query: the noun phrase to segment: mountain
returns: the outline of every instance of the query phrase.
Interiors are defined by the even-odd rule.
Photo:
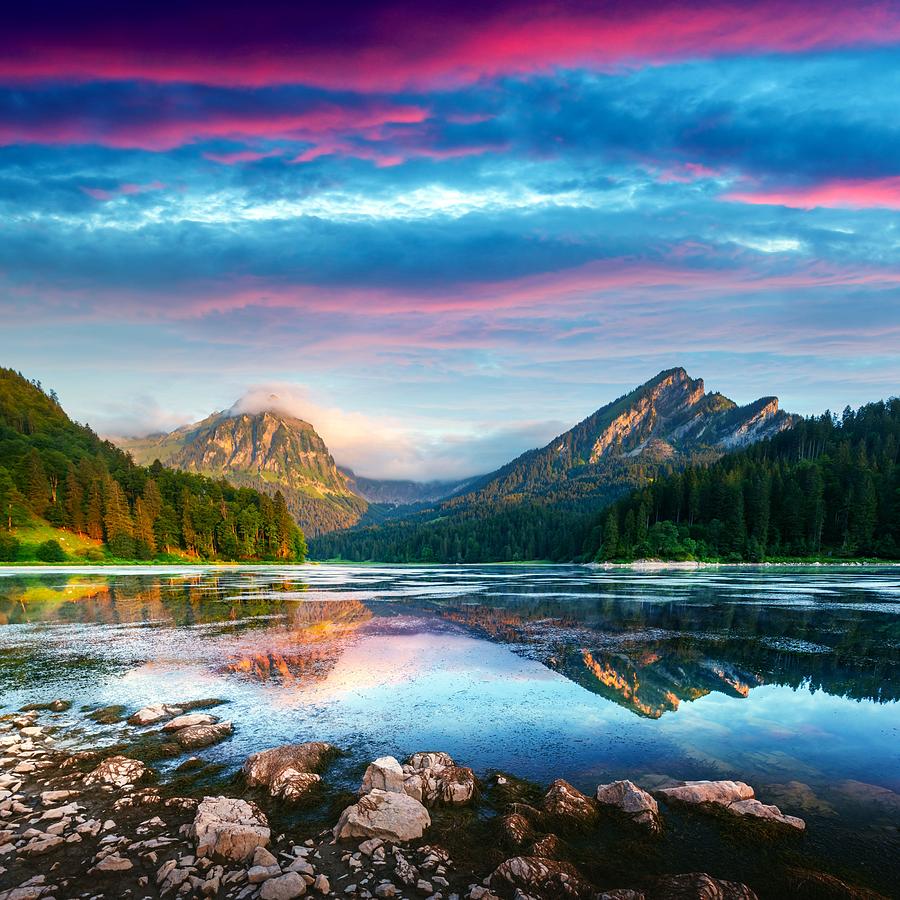
[[[615,493],[616,485],[629,479],[641,482],[659,468],[684,466],[690,462],[717,457],[723,453],[762,440],[792,426],[798,418],[780,411],[777,397],[765,397],[743,407],[717,392],[705,393],[703,379],[692,379],[682,367],[664,371],[637,389],[603,407],[541,449],[529,451],[484,479],[458,500],[467,503],[499,497],[552,495],[577,501],[591,495]]]
[[[29,535],[40,535],[35,557],[47,561],[62,561],[67,556],[90,561],[142,559],[253,559],[302,560],[307,552],[303,536],[291,518],[283,499],[199,475],[168,469],[157,463],[147,468],[137,465],[124,451],[67,417],[56,396],[12,370],[0,368],[0,560],[26,560]]]
[[[178,429],[169,434],[140,439],[121,439],[118,444],[131,452],[136,461],[146,463],[156,459],[168,466],[213,477],[225,477],[232,482],[272,494],[277,490],[281,492],[291,513],[306,534],[312,536],[351,526],[358,522],[368,507],[367,501],[352,491],[348,477],[339,470],[325,443],[310,423],[275,410],[253,413],[220,411],[199,422]]]
[[[315,543],[313,551],[319,557],[345,556],[349,559],[483,561],[522,558],[572,558],[580,552],[578,528],[573,526],[573,517],[590,514],[623,494],[660,476],[693,464],[713,462],[722,455],[770,437],[793,426],[799,418],[779,410],[777,397],[765,397],[743,407],[717,392],[706,393],[702,379],[692,379],[682,367],[664,371],[635,390],[601,408],[544,447],[526,452],[499,470],[477,479],[454,495],[408,517],[376,528],[359,529]]]

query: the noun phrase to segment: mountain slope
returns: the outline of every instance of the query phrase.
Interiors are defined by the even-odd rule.
[[[277,490],[283,494],[289,510],[306,534],[313,536],[356,524],[369,505],[351,490],[347,477],[337,467],[326,445],[310,423],[273,409],[253,414],[227,411],[215,413],[200,422],[185,426],[167,435],[118,442],[132,453],[137,461],[147,463],[157,458],[166,465],[215,477],[227,477],[231,482],[273,494]]]
[[[529,451],[491,475],[455,502],[472,503],[499,497],[552,495],[577,500],[600,493],[605,494],[619,482],[633,474],[640,483],[650,470],[670,465],[676,467],[757,442],[791,426],[797,418],[779,410],[777,397],[767,397],[742,407],[718,393],[705,393],[703,379],[692,379],[683,368],[664,371],[639,388],[600,409],[541,449]]]
[[[484,561],[519,558],[561,558],[577,555],[574,520],[591,513],[629,490],[694,463],[712,462],[725,453],[758,442],[792,426],[798,419],[779,410],[777,398],[767,397],[742,407],[717,392],[706,393],[702,379],[692,379],[682,367],[663,371],[639,388],[603,407],[542,448],[528,451],[502,468],[473,482],[466,490],[398,522],[352,532],[316,542],[312,551],[319,557],[345,556],[350,559]]]

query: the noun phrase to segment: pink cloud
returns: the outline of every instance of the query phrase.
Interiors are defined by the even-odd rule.
[[[659,174],[658,181],[662,183],[691,183],[699,180],[720,177],[722,170],[715,169],[700,163],[687,162],[683,164],[670,167]]]
[[[858,209],[873,208],[900,209],[900,176],[869,179],[836,179],[809,186],[756,192],[733,192],[722,195],[721,199],[750,204],[777,205],[808,210],[818,207]]]
[[[98,124],[95,120],[81,117],[75,109],[69,115],[42,122],[33,122],[8,120],[0,123],[0,145],[23,143],[62,144],[96,144],[123,149],[168,150],[201,140],[255,138],[305,140],[333,133],[351,132],[386,124],[416,124],[426,120],[429,112],[422,107],[376,101],[360,106],[341,106],[331,103],[318,105],[303,111],[275,114],[268,110],[236,112],[226,110],[209,112],[203,117],[185,114],[143,118],[139,121],[111,121]]]
[[[291,83],[372,90],[399,89],[413,85],[471,82],[485,76],[542,70],[575,64],[607,69],[630,65],[743,53],[797,52],[860,45],[888,45],[900,39],[900,6],[887,0],[862,0],[856,4],[805,1],[787,4],[773,0],[750,0],[741,4],[725,2],[614,4],[597,3],[593,8],[524,1],[467,13],[424,5],[412,16],[407,5],[373,3],[349,30],[340,10],[274,8],[266,13],[235,7],[215,15],[184,15],[176,34],[166,20],[133,21],[126,8],[104,11],[103,18],[85,15],[54,32],[52,21],[34,19],[27,29],[8,28],[5,42],[0,38],[0,77],[9,79],[80,78],[133,79],[252,86]]]
[[[226,165],[235,165],[248,162],[253,162],[268,158],[282,156],[285,152],[280,149],[266,151],[258,151],[248,150],[220,153],[207,152],[203,153],[203,157],[211,161]]]
[[[167,185],[159,180],[155,180],[146,184],[128,183],[123,183],[112,189],[105,189],[92,187],[82,186],[81,190],[87,195],[98,201],[108,201],[120,195],[133,195],[152,191],[165,189]]]

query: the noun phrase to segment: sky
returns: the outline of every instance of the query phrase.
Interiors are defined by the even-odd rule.
[[[278,392],[312,417],[340,461],[371,477],[453,478],[489,470],[553,436],[664,368],[679,365],[740,403],[774,393],[788,410],[808,415],[897,394],[900,378],[900,1],[584,2],[485,0],[479,3],[180,3],[174,15],[157,2],[50,2],[7,11],[0,37],[0,362],[56,390],[69,413],[104,434],[136,434],[170,429],[252,397]]]

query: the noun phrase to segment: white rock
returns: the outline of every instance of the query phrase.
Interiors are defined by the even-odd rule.
[[[113,756],[101,762],[99,766],[86,776],[84,780],[85,785],[101,784],[108,784],[118,787],[137,783],[149,775],[150,771],[142,762],[122,756]]]
[[[405,788],[406,775],[398,760],[391,756],[384,756],[373,761],[368,767],[364,775],[360,793],[365,794],[374,789],[390,792],[406,793]]]
[[[336,839],[378,837],[393,841],[405,841],[419,838],[431,823],[429,813],[422,804],[407,795],[373,789],[356,803],[344,810],[333,832]]]
[[[614,806],[621,810],[626,814],[636,823],[655,831],[660,829],[659,811],[657,802],[651,795],[628,780],[622,780],[607,784],[599,785],[596,792],[596,799],[601,805]]]
[[[219,721],[218,717],[205,713],[194,713],[192,714],[182,715],[168,721],[163,727],[163,731],[178,731],[179,729],[199,725],[205,725],[214,724]]]
[[[306,894],[306,881],[297,873],[290,872],[279,877],[273,878],[265,882],[260,891],[260,900],[292,900]]]
[[[258,847],[267,845],[271,836],[266,818],[256,805],[243,800],[221,797],[204,797],[198,807],[189,832],[196,842],[198,857],[214,855],[237,861],[249,859]]]
[[[679,786],[661,789],[656,792],[668,800],[675,800],[686,803],[710,803],[725,804],[754,797],[754,791],[752,787],[742,782],[724,780],[722,781],[689,781]]]
[[[145,706],[139,710],[128,719],[129,724],[141,725],[144,726],[156,723],[182,714],[182,709],[176,706],[172,706],[161,703]]]

